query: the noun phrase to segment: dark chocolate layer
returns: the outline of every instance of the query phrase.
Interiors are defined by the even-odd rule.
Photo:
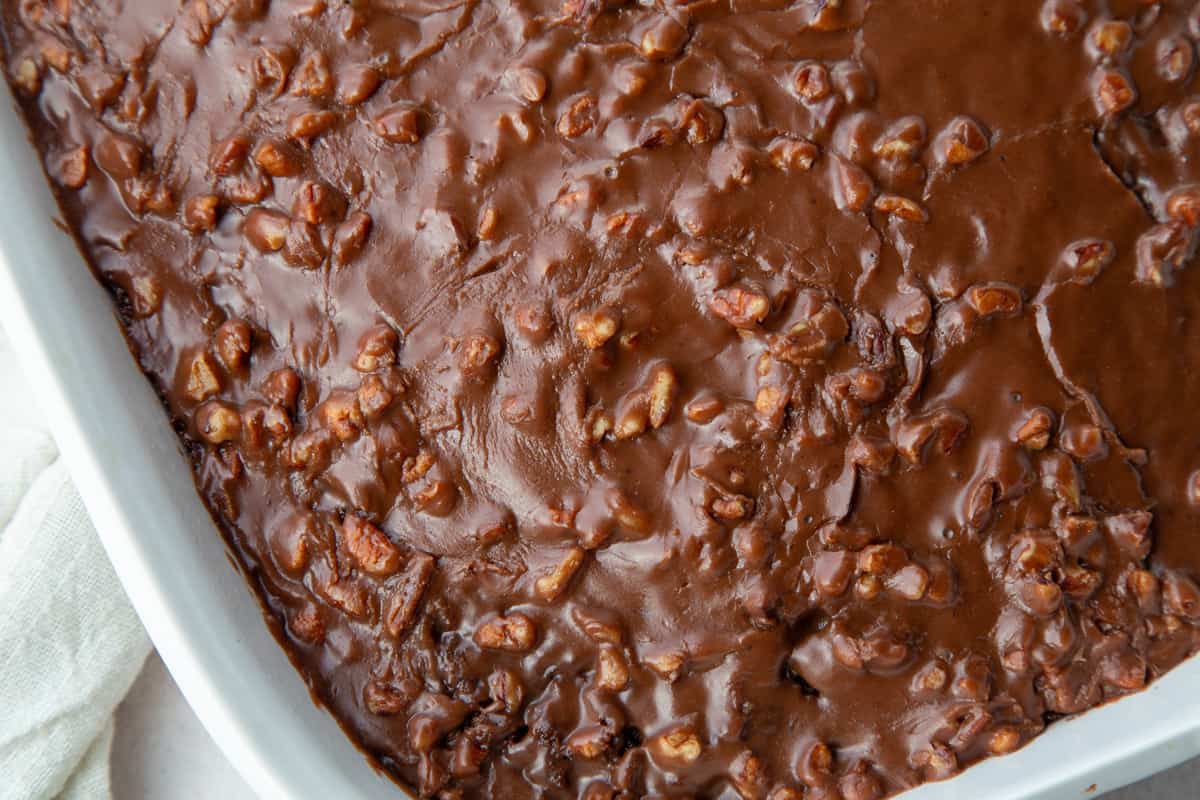
[[[360,744],[410,787],[437,798],[878,798],[1021,746],[1053,720],[1142,688],[1200,644],[1200,436],[1200,270],[1192,265],[1200,216],[1200,106],[1195,65],[1200,13],[1177,0],[839,0],[666,2],[515,0],[4,0],[2,33],[7,68],[72,228],[119,304],[131,344],[189,447],[199,487],[249,572],[308,682]]]

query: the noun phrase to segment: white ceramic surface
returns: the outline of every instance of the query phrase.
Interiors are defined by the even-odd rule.
[[[110,758],[112,800],[256,800],[255,794],[219,750],[184,699],[157,654],[152,652],[137,679],[115,713],[115,731]]]
[[[51,220],[59,215],[34,153],[5,89],[0,95],[8,104],[0,119],[0,311],[114,567],[172,675],[218,745],[262,797],[286,800],[314,800],[403,797],[401,791],[369,767],[327,714],[313,705],[304,685],[267,630],[257,606],[194,490],[186,460],[153,392],[128,353],[108,298],[85,266],[72,241]],[[1018,754],[988,761],[949,782],[927,785],[905,795],[905,800],[1052,798],[1086,797],[1116,787],[1200,753],[1200,660],[1191,660],[1142,693],[1056,726]]]

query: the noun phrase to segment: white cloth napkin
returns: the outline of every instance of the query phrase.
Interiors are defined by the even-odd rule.
[[[5,336],[0,329],[0,800],[40,800],[47,798],[106,800],[110,797],[109,754],[113,736],[113,711],[131,686],[151,646],[114,573],[19,370]]]

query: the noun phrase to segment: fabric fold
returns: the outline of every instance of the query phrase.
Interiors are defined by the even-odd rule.
[[[123,591],[49,436],[37,430],[0,427],[0,602],[0,709],[0,776],[0,800],[35,800],[58,797],[86,800],[109,797],[108,753],[112,743],[112,714],[132,684],[151,646]]]

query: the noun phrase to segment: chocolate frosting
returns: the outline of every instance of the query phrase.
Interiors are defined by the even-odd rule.
[[[1200,99],[1194,62],[1200,12],[1181,0],[695,0],[188,0],[4,0],[1,33],[7,71],[73,233],[117,304],[131,347],[185,441],[199,488],[302,674],[356,742],[407,787],[436,798],[879,798],[1020,747],[1055,720],[1140,689],[1200,644],[1200,451],[1193,416],[1200,401],[1200,271],[1192,265],[1200,216]]]

